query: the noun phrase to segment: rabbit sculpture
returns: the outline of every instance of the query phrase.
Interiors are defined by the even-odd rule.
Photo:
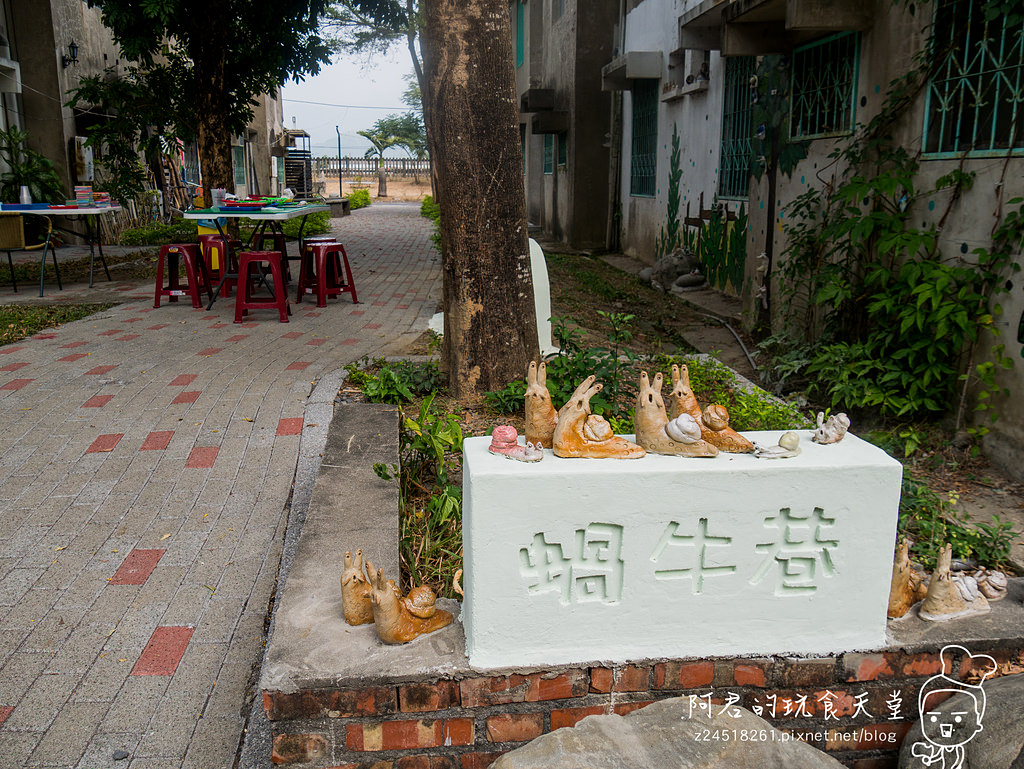
[[[361,549],[357,549],[355,557],[347,550],[344,557],[345,568],[341,576],[341,586],[343,613],[346,623],[350,625],[359,625],[373,622],[373,614],[370,602],[371,586],[363,574],[363,561]],[[367,568],[372,571],[372,565],[367,561]]]

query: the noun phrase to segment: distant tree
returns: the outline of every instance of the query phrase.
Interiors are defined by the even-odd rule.
[[[378,120],[371,129],[356,132],[374,145],[367,150],[365,156],[383,158],[384,151],[391,147],[400,147],[406,151],[410,157],[423,158],[427,157],[425,130],[420,118],[412,112],[399,115],[393,114]]]
[[[100,8],[103,22],[112,32],[124,58],[136,63],[141,77],[163,71],[172,87],[158,94],[165,101],[166,125],[173,125],[179,134],[195,132],[206,186],[234,189],[231,156],[231,136],[241,133],[252,118],[259,94],[273,94],[289,78],[300,80],[307,74],[317,74],[321,64],[329,59],[330,51],[317,30],[330,0],[116,0],[87,0],[89,6]]]

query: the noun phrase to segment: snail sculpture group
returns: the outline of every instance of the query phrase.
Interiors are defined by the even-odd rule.
[[[603,417],[592,413],[589,400],[603,389],[593,375],[583,381],[559,411],[555,409],[548,389],[546,363],[533,361],[529,364],[525,397],[525,446],[517,442],[518,435],[513,427],[505,425],[493,429],[490,453],[525,462],[535,462],[543,458],[543,449],[552,449],[555,456],[565,457],[636,459],[648,453],[688,457],[716,457],[719,452],[750,453],[762,458],[784,458],[798,455],[800,437],[794,432],[786,432],[777,446],[761,447],[729,427],[729,411],[722,405],[712,404],[702,409],[690,386],[688,369],[685,365],[672,367],[672,388],[666,400],[662,395],[663,375],[659,372],[651,379],[646,371],[641,373],[634,414],[635,442],[615,435],[610,425]],[[840,442],[851,424],[845,414],[832,415],[827,420],[820,414],[812,440],[823,444]]]
[[[412,588],[404,597],[392,580],[387,580],[382,569],[375,569],[367,559],[364,570],[362,551],[357,550],[354,558],[350,551],[345,553],[345,568],[341,577],[341,588],[344,620],[350,625],[374,624],[379,639],[386,644],[402,644],[449,625],[453,620],[452,613],[436,608],[436,595],[430,587],[425,585]]]

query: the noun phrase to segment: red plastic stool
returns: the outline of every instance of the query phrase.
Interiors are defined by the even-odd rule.
[[[290,257],[287,250],[286,239],[282,233],[270,232],[264,232],[252,240],[251,247],[254,250],[274,250],[280,252],[284,260],[286,280],[291,281],[289,261],[293,259],[298,259],[299,257]]]
[[[191,295],[193,309],[202,309],[199,291],[205,291],[212,302],[212,285],[205,261],[201,258],[199,246],[194,244],[164,245],[159,252],[155,289],[154,308],[160,308],[161,296],[167,296],[171,302],[177,302],[179,296]],[[186,273],[187,285],[180,284],[179,269],[179,257],[183,260]],[[165,267],[169,281],[164,285]]]
[[[278,309],[281,323],[289,323],[288,316],[291,312],[284,283],[281,254],[276,251],[249,251],[238,254],[239,275],[239,288],[236,298],[235,323],[241,323],[250,309]],[[253,281],[262,274],[250,275],[252,267],[259,267],[263,262],[268,264],[273,280],[273,288],[274,296],[272,300],[257,301],[252,299]]]
[[[302,257],[296,302],[300,303],[304,294],[317,294],[317,307],[325,307],[328,296],[338,296],[344,293],[351,293],[354,304],[358,301],[350,264],[343,246],[334,242],[313,242],[306,245]],[[344,264],[345,276],[342,276],[342,260]]]
[[[228,241],[226,237],[216,234],[204,234],[199,236],[199,244],[207,270],[215,283],[219,282],[226,273],[230,274],[238,272],[236,259],[234,255],[241,246],[241,242],[236,240]],[[235,280],[229,279],[224,282],[220,295],[229,297]],[[218,263],[214,268],[214,261]]]

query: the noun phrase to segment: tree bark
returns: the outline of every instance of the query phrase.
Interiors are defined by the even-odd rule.
[[[428,85],[427,137],[438,180],[438,201],[441,212],[445,325],[443,355],[453,396],[470,403],[524,375],[528,361],[539,353],[530,265],[510,21],[506,0],[424,0],[424,69]]]
[[[231,119],[228,100],[219,95],[224,95],[228,63],[228,53],[223,43],[223,36],[219,31],[219,21],[229,22],[230,9],[222,2],[211,0],[206,12],[193,27],[189,41],[189,54],[194,66],[196,110],[196,136],[202,173],[202,180],[208,202],[211,189],[222,188],[234,193],[234,181],[230,127]]]

